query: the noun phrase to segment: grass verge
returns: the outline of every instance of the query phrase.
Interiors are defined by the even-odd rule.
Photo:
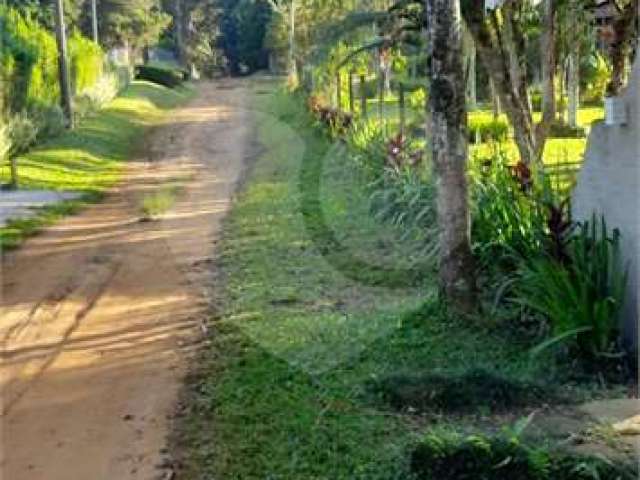
[[[64,216],[75,212],[85,204],[98,201],[104,192],[121,178],[124,170],[124,163],[131,158],[147,130],[161,121],[165,110],[171,109],[188,99],[194,93],[190,88],[170,89],[151,83],[135,81],[117,98],[101,111],[86,119],[75,129],[39,146],[28,153],[18,158],[19,179],[21,188],[75,191],[83,194],[80,199],[61,203],[39,209],[36,216],[26,219],[15,219],[0,229],[0,249],[4,250],[18,247],[24,239]],[[9,180],[9,167],[5,164],[0,170],[0,183]]]
[[[457,379],[472,368],[494,373],[490,378],[518,379],[518,385],[538,379],[560,383],[565,373],[547,357],[531,361],[528,345],[508,336],[504,329],[493,329],[485,319],[460,319],[449,314],[436,299],[434,272],[421,268],[419,278],[397,272],[415,272],[420,247],[391,227],[378,223],[370,216],[368,195],[357,171],[346,162],[339,145],[332,145],[315,127],[299,102],[285,94],[260,95],[256,101],[257,131],[264,152],[256,160],[246,184],[226,222],[225,235],[220,247],[220,269],[224,282],[219,318],[212,322],[210,340],[187,387],[184,412],[173,439],[182,469],[178,478],[375,480],[410,479],[409,453],[420,432],[441,424],[465,431],[498,427],[527,413],[519,409],[504,417],[491,417],[492,409],[480,394],[464,416],[434,414],[427,416],[393,410],[371,390],[370,385],[400,372],[425,372]],[[585,386],[556,385],[576,401],[590,397],[595,391]]]

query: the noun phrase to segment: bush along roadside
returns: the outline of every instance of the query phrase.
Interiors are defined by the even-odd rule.
[[[502,120],[476,115],[470,125],[471,132],[494,145],[491,156],[475,158],[470,165],[472,224],[472,246],[479,270],[480,285],[493,320],[512,322],[515,332],[525,341],[534,345],[532,355],[553,348],[562,363],[569,363],[574,371],[593,372],[599,363],[606,378],[615,383],[626,383],[631,380],[633,358],[621,351],[618,339],[618,314],[624,299],[625,274],[620,258],[618,232],[607,232],[603,220],[594,218],[590,224],[578,225],[572,221],[566,193],[555,188],[546,172],[521,163],[513,163],[501,143],[508,134],[508,125]],[[306,106],[330,137],[343,139],[347,147],[347,158],[362,171],[369,184],[371,212],[379,221],[391,225],[408,238],[420,238],[424,241],[423,258],[435,265],[438,238],[435,203],[435,184],[424,151],[424,140],[391,133],[376,119],[359,118],[355,122],[350,116],[348,122],[320,107],[318,99],[312,96]]]
[[[187,72],[174,68],[146,65],[140,65],[135,67],[135,78],[139,80],[146,80],[170,88],[175,88],[181,85],[190,78]]]
[[[66,215],[73,213],[86,203],[99,200],[103,192],[120,179],[123,171],[123,163],[130,158],[148,128],[161,120],[165,110],[172,108],[189,98],[192,92],[187,88],[171,89],[145,82],[133,82],[121,95],[97,113],[85,119],[73,130],[43,144],[18,157],[20,183],[23,188],[73,191],[82,194],[82,199],[65,202],[41,209],[36,216],[25,220],[15,219],[0,229],[0,248],[4,250],[17,247],[27,237],[36,233],[43,227]],[[11,177],[10,167],[5,164],[0,170],[0,181],[8,181]],[[2,128],[0,128],[0,149],[4,148],[2,141]]]
[[[473,248],[481,270],[483,289],[495,298],[488,298],[495,306],[515,306],[514,314],[538,322],[539,345],[531,351],[535,355],[553,347],[563,361],[573,364],[575,370],[580,364],[593,373],[599,363],[604,376],[616,382],[630,381],[632,360],[621,351],[618,335],[619,313],[624,300],[626,273],[621,259],[619,231],[609,231],[603,218],[594,217],[590,222],[577,223],[572,220],[569,203],[551,188],[546,177],[523,164],[510,166],[502,155],[478,161],[472,167],[473,228],[472,233]]]
[[[177,455],[185,478],[312,478],[356,480],[448,479],[421,472],[411,461],[417,437],[444,427],[463,432],[479,432],[489,445],[497,428],[535,410],[542,416],[557,412],[577,413],[573,404],[619,394],[619,390],[603,388],[597,383],[565,382],[573,367],[548,355],[530,356],[538,337],[510,335],[501,323],[497,329],[491,318],[459,318],[437,299],[434,269],[418,269],[418,281],[406,284],[406,276],[381,285],[378,276],[350,258],[378,261],[409,269],[423,242],[406,235],[406,224],[389,227],[390,221],[376,216],[370,197],[376,181],[386,177],[404,189],[397,168],[400,164],[411,170],[413,148],[384,133],[375,122],[356,122],[345,136],[332,143],[331,129],[310,114],[304,99],[282,93],[263,94],[255,99],[261,151],[226,222],[224,239],[220,246],[220,270],[225,280],[218,317],[211,325],[210,343],[187,389],[184,414],[174,440],[184,450]],[[501,452],[492,457],[484,478],[473,473],[452,479],[505,480],[502,462],[509,463]],[[516,194],[529,184],[525,171],[505,170]],[[570,455],[562,458],[562,472],[576,472],[592,463]],[[455,468],[462,457],[448,456],[440,463],[443,473]],[[428,192],[413,193],[427,205]],[[546,246],[546,233],[534,238]],[[507,272],[512,274],[520,263],[512,262]],[[555,457],[553,439],[546,452]],[[540,225],[546,230],[547,216],[541,216]],[[541,440],[558,432],[541,432]]]
[[[632,465],[622,465],[609,462],[604,459],[551,450],[545,447],[528,445],[519,439],[519,435],[526,424],[526,420],[516,425],[514,432],[505,432],[501,435],[489,437],[483,435],[463,436],[451,432],[429,434],[415,447],[410,456],[411,469],[416,480],[561,480],[632,480],[638,477]]]
[[[18,185],[18,167],[16,158],[37,144],[53,139],[65,130],[65,121],[62,111],[58,105],[60,96],[57,61],[58,53],[54,36],[34,19],[24,16],[16,10],[5,6],[0,6],[0,42],[4,47],[0,53],[0,76],[3,86],[0,96],[0,126],[4,132],[2,142],[5,146],[0,148],[0,161],[11,161],[11,186],[15,189]],[[77,123],[81,118],[94,113],[113,99],[129,82],[130,74],[122,75],[123,68],[105,62],[105,55],[101,47],[74,31],[69,37],[70,76],[74,107],[74,119]]]

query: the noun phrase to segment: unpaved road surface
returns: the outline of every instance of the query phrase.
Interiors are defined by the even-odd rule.
[[[101,203],[57,224],[5,259],[2,271],[2,309],[0,313],[2,413],[2,454],[0,476],[2,480],[114,480],[170,478],[163,455],[170,420],[186,370],[205,325],[215,278],[211,268],[221,219],[227,211],[246,158],[251,154],[249,116],[243,106],[248,96],[243,82],[201,83],[199,96],[187,106],[171,113],[166,123],[151,134],[139,159],[131,163],[126,180]],[[174,207],[161,221],[140,222],[140,199],[165,185],[178,182],[185,186]]]

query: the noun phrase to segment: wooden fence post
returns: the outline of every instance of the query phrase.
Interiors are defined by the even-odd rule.
[[[403,83],[399,83],[399,93],[398,91],[399,98],[399,132],[402,137],[405,133],[406,115],[405,94],[405,88]]]
[[[342,109],[342,95],[341,80],[341,76],[339,70],[336,74],[336,95],[337,111],[341,111]]]
[[[384,101],[385,97],[384,82],[383,76],[381,75],[378,81],[378,110],[379,120],[382,125],[384,121]]]
[[[355,113],[354,97],[353,84],[353,72],[349,72],[348,80],[349,84],[348,83],[349,95],[349,110],[351,114]]]
[[[67,40],[65,22],[63,0],[55,0],[56,37],[58,49],[58,62],[59,78],[61,97],[60,95],[61,104],[65,117],[67,128],[73,128],[74,120],[73,115],[72,96],[69,71],[67,47]]]
[[[360,76],[360,83],[359,85],[361,105],[361,114],[363,118],[367,118],[367,103],[366,86],[365,88],[366,82],[366,77],[363,73]]]

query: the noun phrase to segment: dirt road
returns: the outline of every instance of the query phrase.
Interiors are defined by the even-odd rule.
[[[166,478],[163,455],[169,420],[189,359],[195,349],[206,317],[215,280],[212,270],[214,245],[246,158],[251,155],[248,114],[242,107],[248,96],[244,83],[201,84],[199,96],[186,107],[171,113],[166,123],[148,137],[142,158],[130,164],[128,178],[101,203],[56,225],[5,259],[2,271],[2,305],[0,328],[2,343],[1,387],[3,392],[1,480],[116,480]],[[174,208],[159,222],[140,222],[140,199],[168,182],[180,182],[185,186]]]

